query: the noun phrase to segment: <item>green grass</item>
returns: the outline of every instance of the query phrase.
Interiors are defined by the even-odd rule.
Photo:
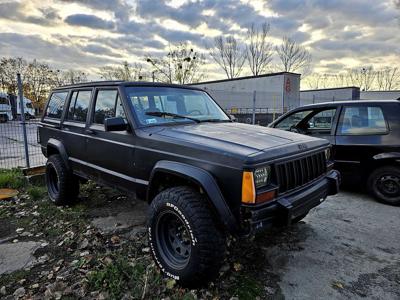
[[[232,296],[236,296],[237,297],[241,300],[249,300],[256,299],[256,297],[258,297],[262,296],[263,292],[263,288],[262,286],[257,279],[246,275],[239,275],[239,276],[235,278],[235,283],[234,287],[231,291]]]
[[[129,291],[134,299],[141,298],[144,290],[145,282],[147,286],[146,290],[148,295],[151,294],[151,286],[157,285],[161,280],[161,276],[155,272],[155,267],[151,265],[148,261],[134,262],[129,262],[125,256],[121,255],[116,257],[112,263],[105,265],[101,265],[101,267],[94,271],[89,276],[89,285],[92,289],[106,291],[111,299],[120,299],[123,295],[124,292]]]
[[[24,187],[25,185],[25,180],[21,170],[17,169],[5,170],[7,169],[0,169],[0,188],[5,188],[20,189]]]
[[[30,186],[27,188],[27,192],[31,199],[35,201],[36,201],[45,197],[46,193],[46,188],[42,186]]]

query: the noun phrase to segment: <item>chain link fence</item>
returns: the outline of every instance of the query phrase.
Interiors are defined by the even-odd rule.
[[[24,123],[20,120],[10,120],[0,123],[0,168],[8,168],[6,169],[21,167],[33,167],[43,165],[45,162],[45,158],[42,153],[40,146],[37,141],[37,127],[39,120],[37,119],[32,119]],[[23,126],[25,126],[26,130],[27,152],[28,153],[29,165],[28,165],[26,156]]]

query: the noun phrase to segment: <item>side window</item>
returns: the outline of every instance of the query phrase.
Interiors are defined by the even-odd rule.
[[[330,110],[325,110],[321,111],[316,114],[308,121],[308,125],[310,130],[331,130],[334,116],[335,116],[336,109],[328,109]]]
[[[97,124],[104,124],[104,120],[107,118],[114,117],[116,116],[125,118],[125,113],[122,106],[117,90],[99,90],[97,94],[95,108],[94,117],[93,122]]]
[[[52,118],[56,118],[60,119],[63,111],[64,104],[68,94],[68,92],[58,92],[52,94],[47,108],[45,114],[46,117]]]
[[[294,127],[298,124],[308,115],[313,111],[309,110],[306,110],[308,111],[302,111],[294,113],[288,116],[275,125],[275,129],[276,128],[284,130],[288,130],[292,127]]]
[[[381,108],[377,106],[370,106],[366,107],[358,106],[350,106],[344,108],[339,125],[338,134],[343,135],[355,135],[378,134],[385,134],[388,130],[384,116]]]
[[[86,120],[89,105],[91,96],[91,91],[74,91],[72,95],[69,107],[67,119],[79,122],[85,122]]]

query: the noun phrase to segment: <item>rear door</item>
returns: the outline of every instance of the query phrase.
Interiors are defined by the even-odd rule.
[[[132,183],[135,183],[134,175],[135,169],[134,155],[135,147],[135,134],[130,130],[107,132],[104,127],[104,119],[112,117],[122,117],[128,122],[118,89],[114,87],[108,88],[96,88],[94,99],[92,106],[87,131],[87,140],[86,144],[88,156],[87,161],[90,165],[92,175],[93,175],[101,181],[105,181],[110,184],[122,185],[127,188],[132,188]]]
[[[90,103],[92,95],[92,89],[86,89],[74,89],[70,94],[68,105],[64,116],[64,120],[61,127],[61,131],[63,134],[63,142],[66,148],[69,158],[73,165],[73,169],[78,171],[85,169],[85,162],[87,158],[87,152],[85,140],[86,134],[86,126]]]
[[[383,152],[383,145],[387,144],[389,137],[389,128],[386,115],[381,105],[372,103],[370,104],[354,104],[344,105],[338,123],[336,134],[336,142],[335,165],[344,175],[349,174],[361,175],[361,164],[368,161],[376,154]]]

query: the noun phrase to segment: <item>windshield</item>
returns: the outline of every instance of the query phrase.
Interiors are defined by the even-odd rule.
[[[138,120],[143,125],[154,125],[170,123],[204,122],[208,121],[219,122],[230,121],[229,117],[223,111],[206,93],[202,91],[179,88],[161,87],[127,87],[126,91],[128,99],[131,103]]]

